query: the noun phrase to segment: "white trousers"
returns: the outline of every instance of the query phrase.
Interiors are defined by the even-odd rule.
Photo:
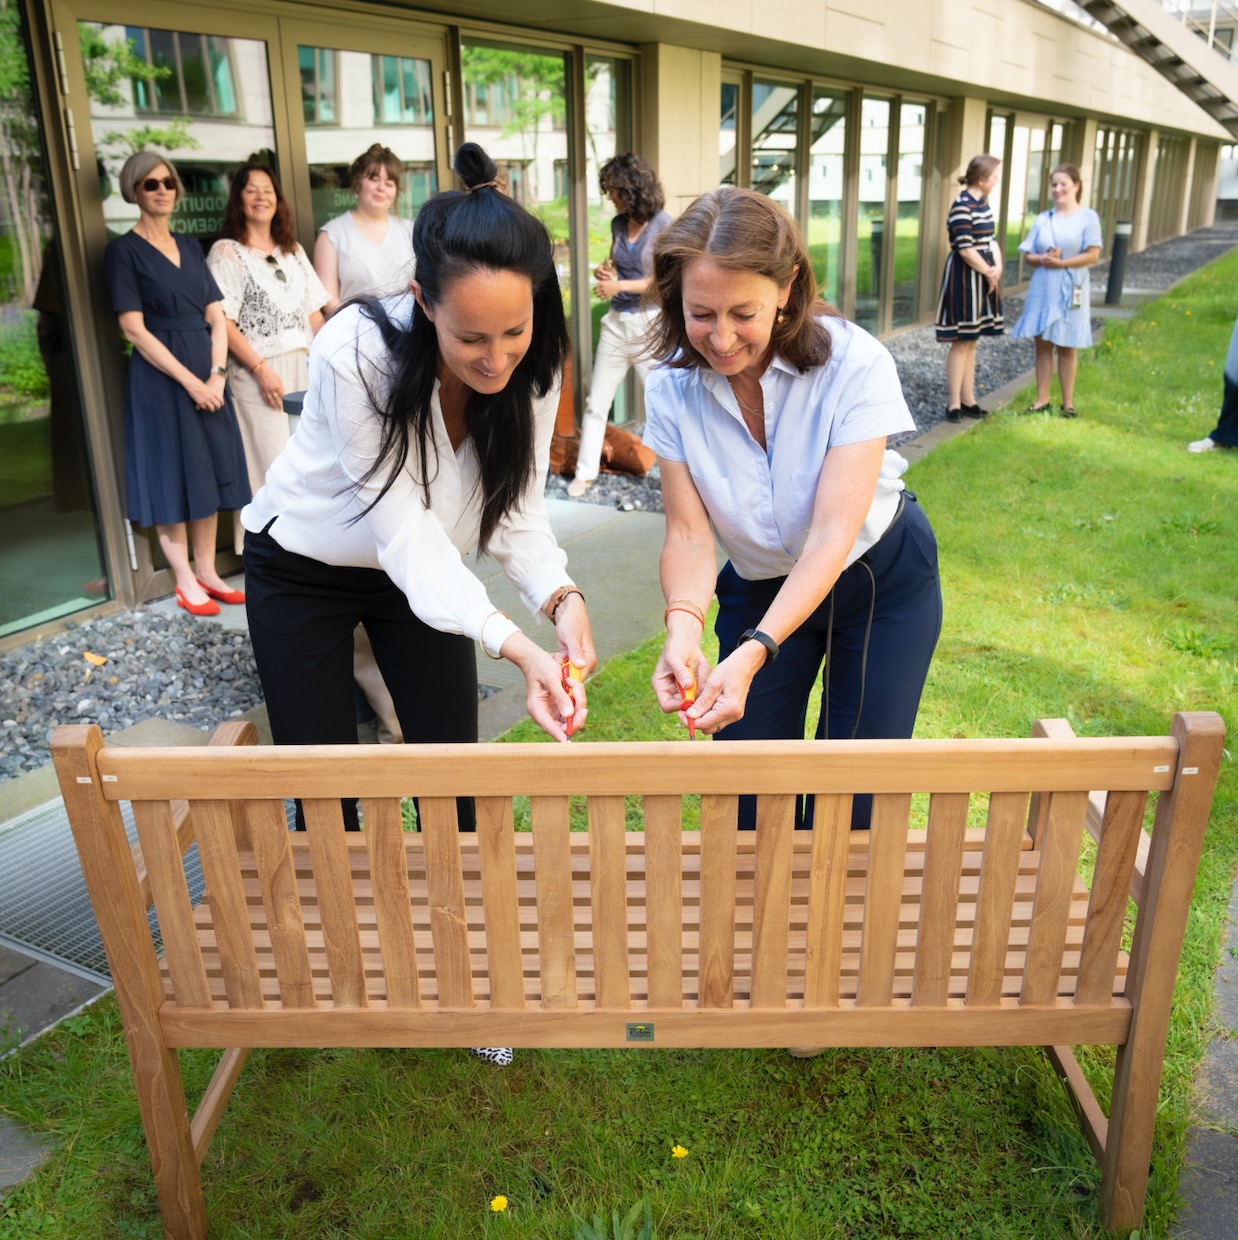
[[[593,364],[591,386],[582,420],[581,435],[575,477],[583,481],[593,481],[598,475],[605,430],[612,402],[629,369],[634,367],[642,383],[654,365],[655,358],[642,356],[645,334],[656,317],[656,311],[639,310],[623,312],[611,310],[601,319],[598,345]]]

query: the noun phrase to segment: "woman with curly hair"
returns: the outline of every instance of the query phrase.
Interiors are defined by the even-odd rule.
[[[632,366],[644,381],[654,361],[642,355],[644,338],[657,312],[641,308],[641,297],[649,285],[654,243],[672,219],[664,210],[664,193],[655,173],[639,156],[629,153],[615,156],[604,163],[599,174],[600,188],[619,212],[611,222],[612,242],[609,258],[594,270],[596,296],[610,301],[610,308],[602,319],[589,394],[583,418],[575,475],[567,490],[574,499],[583,496],[598,474],[606,424],[616,391]]]
[[[292,230],[291,212],[273,171],[262,163],[244,164],[232,179],[222,232],[224,238],[213,245],[206,261],[222,293],[229,348],[228,373],[244,444],[251,491],[260,490],[268,468],[287,443],[290,435],[289,419],[283,408],[284,394],[307,387],[309,344],[324,320],[322,310],[329,297]],[[238,553],[243,549],[243,530],[237,522],[236,539]]]
[[[901,480],[907,462],[886,447],[888,435],[914,429],[893,360],[881,343],[819,301],[811,264],[794,221],[765,195],[724,187],[698,198],[661,236],[655,249],[652,296],[660,310],[654,353],[665,361],[648,379],[645,442],[658,453],[667,526],[660,566],[668,632],[652,681],[662,709],[724,740],[803,739],[809,698],[824,664],[818,739],[910,737],[943,614],[935,538],[927,518]],[[712,670],[701,649],[705,615],[716,592],[719,664]],[[871,797],[854,798],[852,825],[867,827]],[[742,797],[739,825],[753,827],[756,798]],[[729,556],[718,573],[715,536]],[[683,687],[697,685],[695,704],[689,705]]]

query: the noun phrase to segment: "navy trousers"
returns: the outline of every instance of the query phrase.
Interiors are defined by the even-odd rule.
[[[901,514],[883,538],[841,574],[830,594],[806,621],[781,644],[778,658],[755,674],[742,719],[716,733],[719,740],[804,739],[808,702],[820,671],[823,685],[821,714],[816,739],[893,739],[910,737],[941,624],[942,605],[935,536],[913,494],[907,493]],[[786,578],[744,581],[729,562],[717,577],[719,609],[715,627],[721,660],[734,651],[744,630],[757,627]],[[863,795],[853,799],[852,829],[868,828],[872,797]],[[755,797],[740,797],[739,825],[743,830],[755,828]],[[812,805],[797,807],[796,828],[812,827]]]
[[[478,737],[478,691],[474,643],[468,637],[437,631],[416,618],[402,592],[381,569],[333,566],[282,549],[266,529],[245,534],[246,603],[250,634],[275,744],[357,744],[352,633],[358,623],[365,624],[379,668],[392,696],[406,743],[476,742]],[[472,798],[458,799],[460,829],[474,830]],[[357,830],[356,801],[342,803],[347,828]]]

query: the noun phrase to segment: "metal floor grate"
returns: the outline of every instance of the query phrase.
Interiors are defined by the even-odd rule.
[[[109,983],[110,976],[104,950],[88,895],[63,802],[56,799],[0,826],[0,933],[17,945],[26,945],[40,953],[64,961]],[[204,887],[195,844],[186,855],[185,861],[190,897],[196,903],[201,897]],[[136,829],[128,803],[120,804],[130,843],[136,839]],[[157,919],[152,908],[147,914],[153,931],[157,935]]]

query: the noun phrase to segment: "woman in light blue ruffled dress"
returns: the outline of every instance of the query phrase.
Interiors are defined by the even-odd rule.
[[[1012,330],[1012,337],[1035,338],[1036,400],[1027,412],[1049,412],[1054,348],[1062,399],[1062,416],[1076,417],[1073,396],[1079,349],[1091,347],[1090,276],[1087,269],[1099,260],[1103,243],[1100,220],[1095,210],[1081,206],[1082,185],[1078,169],[1072,164],[1060,164],[1050,175],[1050,191],[1055,207],[1040,214],[1019,247],[1033,273],[1021,317]]]

